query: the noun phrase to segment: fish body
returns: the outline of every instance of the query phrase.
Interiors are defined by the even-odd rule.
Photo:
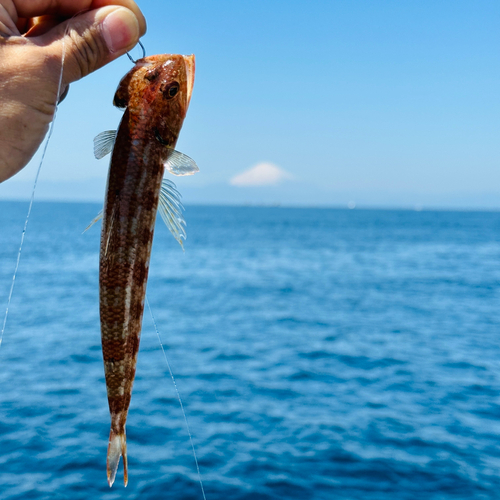
[[[105,375],[111,423],[107,457],[107,474],[109,486],[113,485],[121,455],[123,457],[125,486],[128,480],[125,425],[130,402],[139,346],[150,257],[155,223],[165,166],[174,148],[188,108],[194,79],[194,56],[168,55],[155,55],[138,60],[135,66],[121,81],[114,98],[114,105],[125,109],[113,147],[105,200],[101,238],[99,275],[101,336]]]

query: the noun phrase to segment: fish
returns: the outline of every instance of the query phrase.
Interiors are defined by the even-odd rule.
[[[118,130],[101,132],[94,140],[94,153],[97,159],[111,154],[103,213],[95,219],[102,218],[99,271],[99,293],[101,336],[104,369],[111,423],[107,454],[107,478],[109,486],[114,484],[121,456],[123,460],[124,485],[128,484],[126,424],[136,370],[150,259],[157,211],[182,247],[186,234],[179,194],[173,182],[164,178],[165,171],[178,175],[191,175],[200,170],[192,159],[174,149],[190,102],[194,81],[195,57],[172,54],[160,54],[136,60],[135,65],[122,79],[114,96],[113,105],[125,110]]]

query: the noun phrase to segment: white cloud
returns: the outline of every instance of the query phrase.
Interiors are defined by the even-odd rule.
[[[230,179],[230,184],[236,186],[258,186],[275,185],[285,180],[293,178],[292,175],[279,167],[271,163],[262,162],[239,174]]]

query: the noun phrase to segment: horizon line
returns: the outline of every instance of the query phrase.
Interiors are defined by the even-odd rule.
[[[424,212],[500,212],[500,207],[487,207],[447,206],[436,206],[419,204],[409,205],[389,205],[363,204],[352,206],[349,204],[330,204],[284,203],[278,202],[270,203],[244,202],[240,203],[224,202],[190,202],[182,204],[186,207],[216,207],[255,208],[313,209],[341,210],[354,211],[372,211],[376,210],[383,211],[401,211]],[[38,200],[35,199],[34,203],[75,204],[83,204],[102,205],[102,202],[90,200],[67,199],[69,200],[43,198]],[[0,199],[0,203],[29,203],[29,198],[13,198],[11,199]]]

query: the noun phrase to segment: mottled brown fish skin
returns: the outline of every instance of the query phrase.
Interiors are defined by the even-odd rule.
[[[101,335],[106,383],[111,421],[111,428],[108,448],[107,471],[109,485],[113,485],[120,457],[123,456],[125,486],[128,481],[125,428],[135,374],[151,250],[160,189],[164,171],[164,162],[168,154],[168,147],[174,147],[188,108],[194,76],[194,56],[158,55],[138,60],[134,68],[122,79],[114,98],[115,105],[126,108],[119,127],[110,165],[104,210],[100,254],[100,301]]]

